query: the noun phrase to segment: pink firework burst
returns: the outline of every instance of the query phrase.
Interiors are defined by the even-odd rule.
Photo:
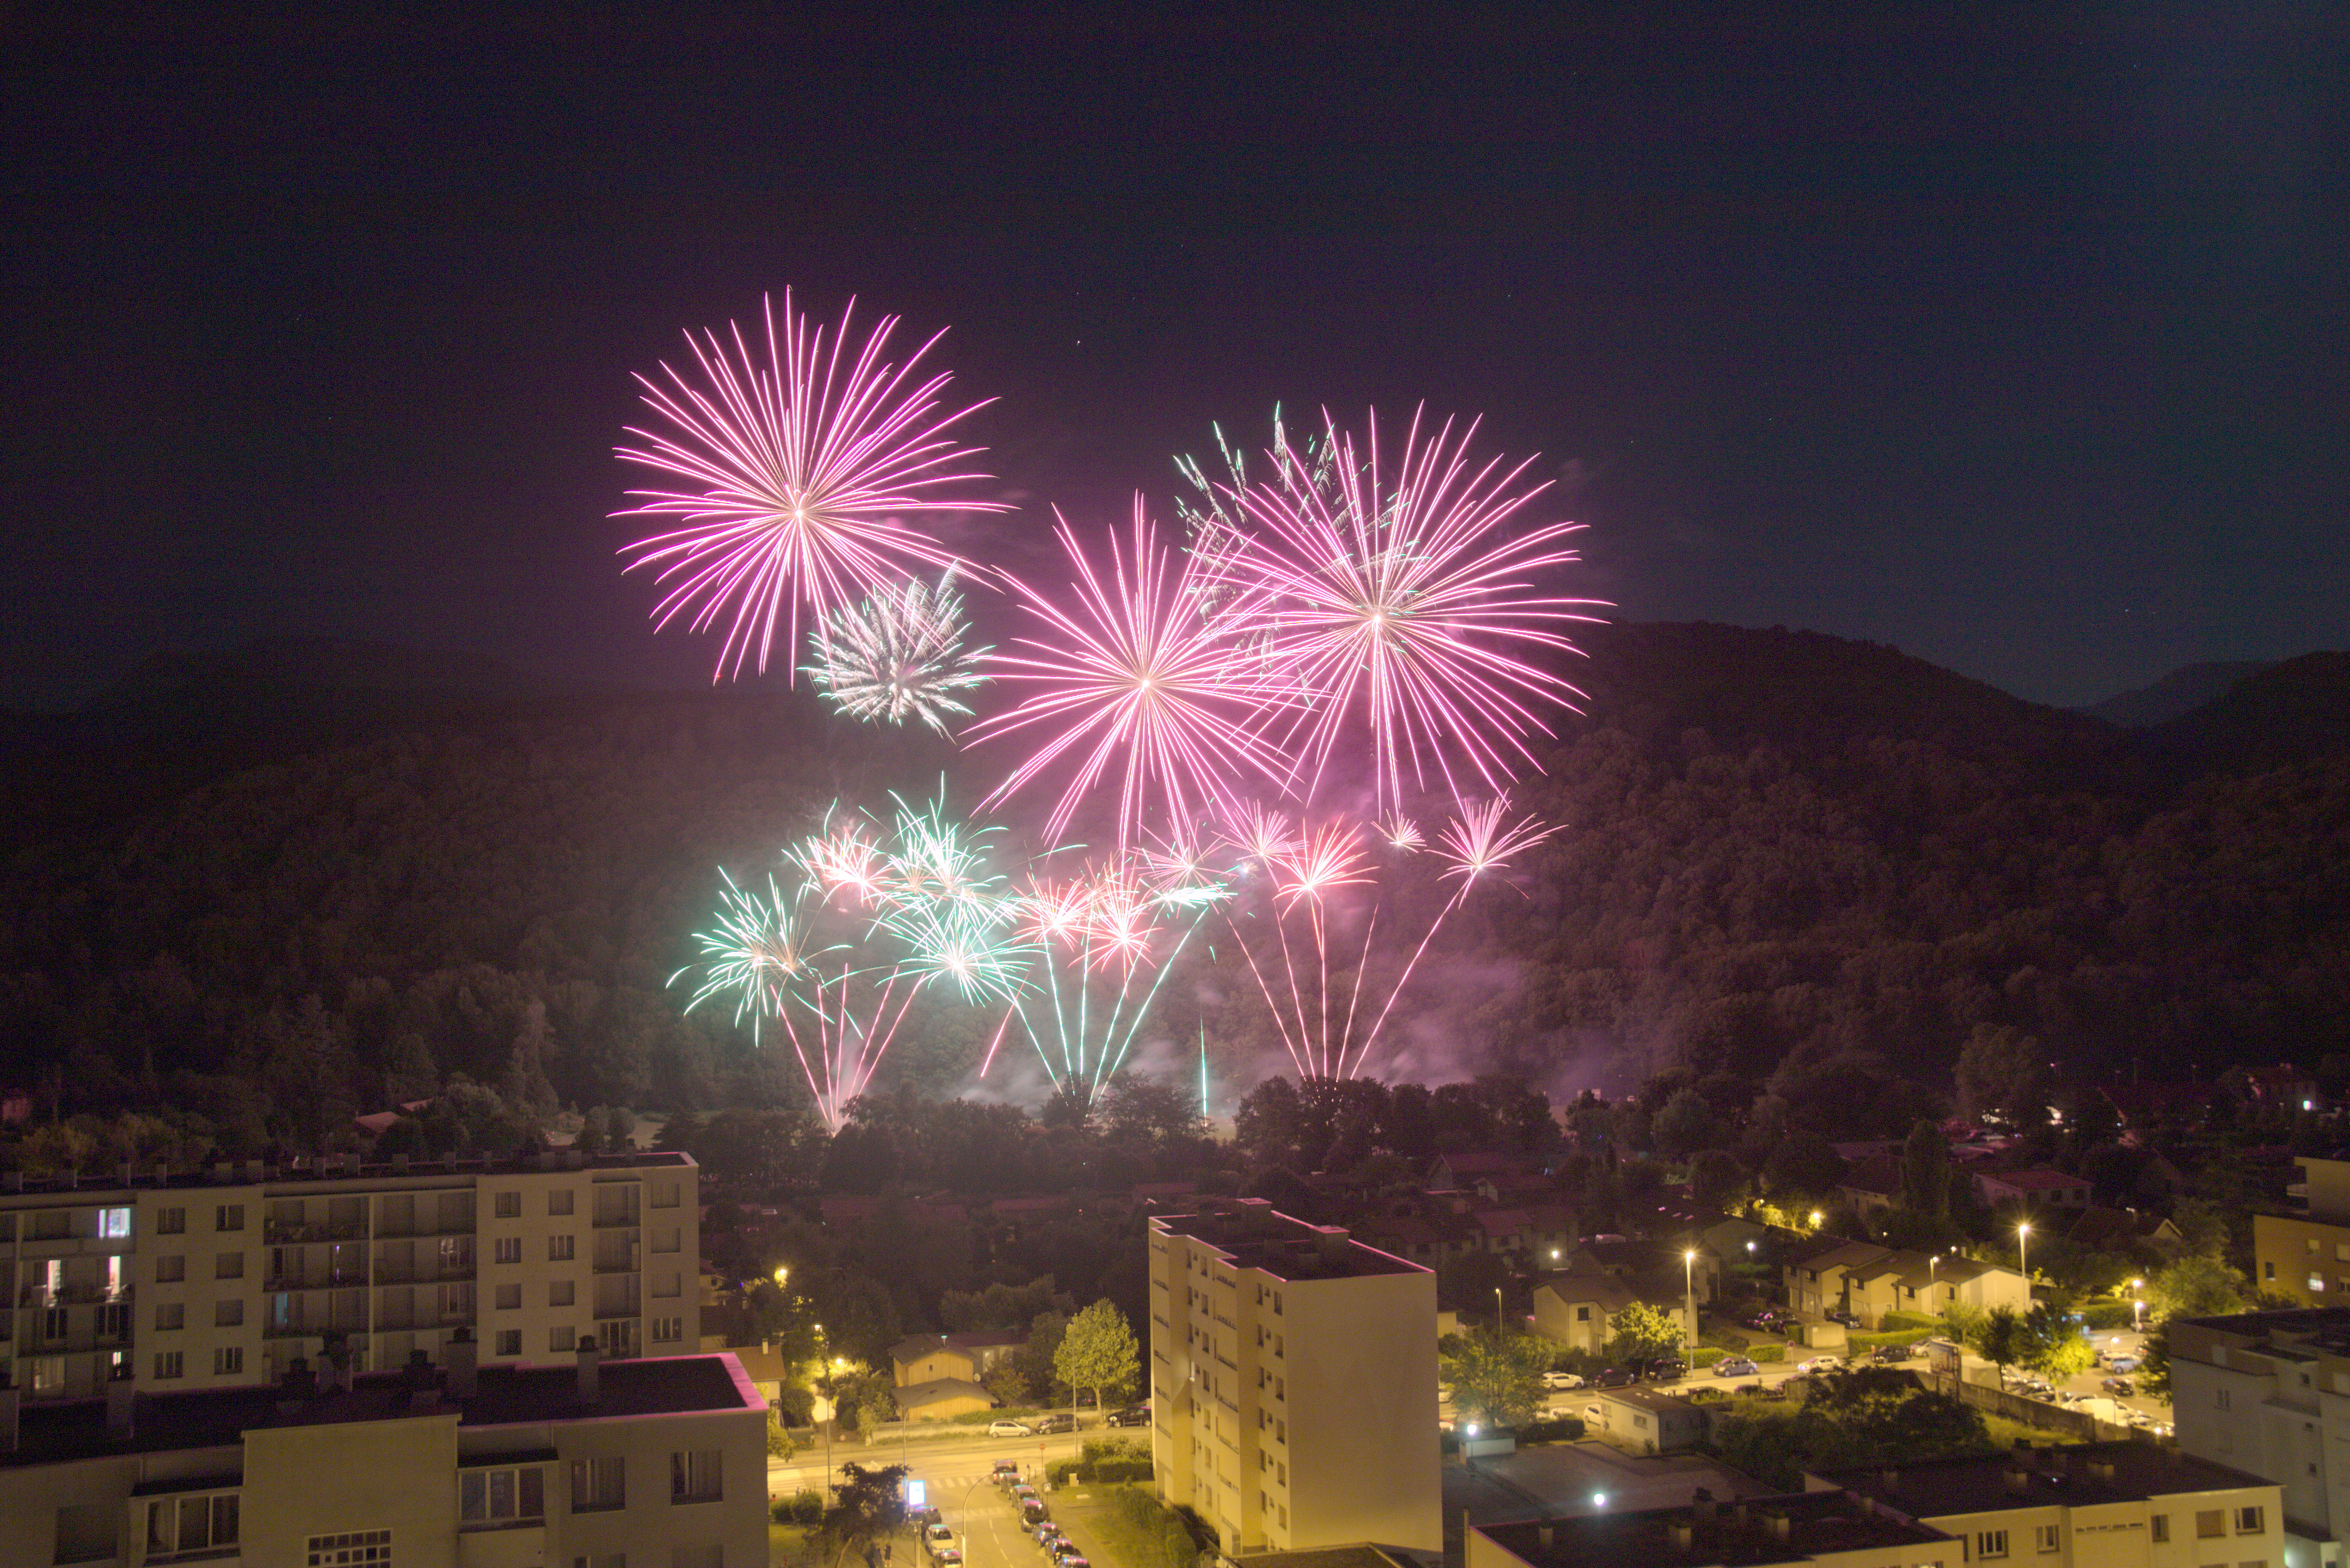
[[[1048,735],[982,805],[992,806],[1065,763],[1073,770],[1044,829],[1046,838],[1060,837],[1082,801],[1113,773],[1118,776],[1117,841],[1121,848],[1139,838],[1144,816],[1158,805],[1177,832],[1211,807],[1235,807],[1237,777],[1254,774],[1281,784],[1289,767],[1253,727],[1260,714],[1289,701],[1284,690],[1239,669],[1231,656],[1234,623],[1201,593],[1194,556],[1159,541],[1138,497],[1128,546],[1112,532],[1107,569],[1083,546],[1066,520],[1056,516],[1056,533],[1076,572],[1076,603],[1067,608],[1009,574],[1003,574],[1048,635],[1014,639],[1018,651],[992,655],[1001,680],[1025,683],[1030,692],[1018,706],[975,727],[974,740],[1041,730]]]
[[[945,413],[939,400],[951,378],[942,372],[916,382],[913,368],[939,339],[935,335],[899,366],[882,358],[897,317],[882,317],[854,355],[847,354],[854,302],[830,337],[795,310],[787,290],[780,327],[771,301],[764,302],[765,357],[757,356],[738,325],[688,338],[701,378],[663,364],[663,382],[639,376],[645,402],[672,426],[668,434],[629,428],[647,445],[618,448],[618,455],[683,483],[680,488],[631,491],[639,504],[619,514],[676,519],[678,527],[627,545],[630,568],[651,566],[669,588],[654,613],[658,627],[685,614],[693,631],[725,626],[714,679],[767,668],[780,619],[786,628],[785,666],[791,668],[804,607],[815,621],[873,590],[899,582],[912,566],[953,566],[956,557],[936,539],[902,524],[904,514],[1005,511],[996,504],[936,496],[938,487],[987,476],[945,471],[979,449],[959,447],[943,432],[984,403]]]
[[[1560,625],[1591,619],[1599,601],[1554,597],[1536,586],[1544,573],[1580,558],[1562,543],[1581,525],[1558,522],[1512,533],[1514,519],[1547,486],[1521,484],[1527,464],[1471,459],[1475,421],[1457,431],[1451,421],[1427,437],[1416,413],[1399,455],[1384,460],[1374,413],[1363,445],[1327,421],[1327,469],[1276,463],[1279,477],[1242,490],[1236,498],[1251,526],[1223,531],[1208,568],[1238,613],[1263,630],[1269,665],[1290,673],[1299,711],[1279,736],[1303,752],[1309,785],[1318,783],[1344,731],[1364,722],[1372,740],[1375,805],[1400,803],[1406,776],[1424,790],[1434,774],[1458,797],[1465,773],[1499,789],[1517,761],[1534,763],[1528,738],[1548,732],[1541,709],[1572,705],[1581,693],[1521,652],[1573,649]]]

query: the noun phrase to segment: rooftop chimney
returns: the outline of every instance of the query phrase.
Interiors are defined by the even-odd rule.
[[[478,1349],[469,1327],[460,1326],[442,1347],[443,1393],[452,1400],[463,1400],[473,1397],[477,1389]]]
[[[105,1397],[108,1435],[110,1441],[128,1442],[135,1436],[136,1384],[129,1367],[125,1366],[116,1369],[105,1386]]]
[[[600,1370],[601,1350],[593,1340],[582,1339],[577,1347],[577,1397],[578,1404],[597,1404],[600,1398]]]
[[[20,1395],[5,1369],[0,1369],[0,1453],[13,1452],[18,1448],[19,1437]]]

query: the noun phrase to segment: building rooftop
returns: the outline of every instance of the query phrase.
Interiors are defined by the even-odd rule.
[[[12,1171],[0,1177],[0,1205],[15,1199],[70,1197],[76,1202],[101,1203],[111,1196],[139,1191],[218,1187],[388,1180],[455,1176],[520,1175],[588,1169],[605,1171],[653,1168],[692,1168],[695,1162],[682,1151],[647,1151],[590,1155],[556,1149],[502,1160],[483,1156],[364,1161],[357,1155],[298,1158],[287,1164],[259,1160],[221,1161],[198,1169],[121,1167],[112,1171],[42,1177]]]
[[[2339,1356],[2350,1356],[2350,1307],[2313,1307],[2171,1320],[2188,1332],[2172,1335],[2173,1344],[2192,1356],[2214,1339],[2240,1341],[2238,1348],[2259,1347],[2263,1354],[2276,1354],[2287,1346],[2305,1345]]]
[[[2086,1187],[2088,1183],[2085,1178],[2043,1168],[1981,1173],[1981,1180],[1998,1183],[2018,1190],[2050,1190]]]
[[[1409,1568],[1416,1559],[1413,1553],[1399,1548],[1383,1549],[1367,1542],[1338,1547],[1247,1553],[1234,1558],[1240,1568]]]
[[[2158,1497],[2267,1485],[2260,1477],[2172,1450],[2127,1439],[2054,1449],[2018,1449],[2001,1455],[1939,1460],[1887,1468],[1819,1471],[1819,1482],[1874,1499],[1913,1518],[1945,1517],[2056,1503],[2076,1506],[2147,1501]]]
[[[1316,1225],[1278,1213],[1263,1199],[1243,1199],[1190,1214],[1154,1218],[1149,1222],[1154,1232],[1190,1237],[1217,1250],[1238,1267],[1256,1269],[1287,1282],[1429,1272],[1423,1267],[1352,1240],[1345,1228]]]
[[[1844,1492],[1825,1490],[1751,1499],[1742,1502],[1586,1515],[1475,1527],[1491,1541],[1536,1568],[1615,1568],[1624,1565],[1721,1565],[1724,1568],[1805,1562],[1821,1554],[1949,1542],[1954,1538],[1939,1530],[1877,1510],[1867,1501]]]
[[[455,1415],[462,1428],[765,1407],[764,1400],[731,1354],[602,1361],[596,1401],[585,1404],[578,1397],[580,1375],[576,1366],[482,1368],[474,1394],[461,1401],[445,1400],[436,1381],[421,1386],[404,1372],[358,1376],[350,1387],[296,1398],[276,1385],[136,1397],[130,1436],[110,1437],[104,1400],[26,1404],[20,1408],[18,1447],[0,1453],[0,1466],[40,1465],[109,1455],[232,1447],[250,1429],[379,1420],[443,1413]]]

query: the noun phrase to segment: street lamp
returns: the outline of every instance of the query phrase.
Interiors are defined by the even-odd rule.
[[[1685,1273],[1685,1290],[1689,1344],[1693,1350],[1696,1343],[1696,1316],[1694,1305],[1693,1277],[1693,1263],[1698,1252],[1693,1249],[1685,1249],[1684,1253]]]
[[[2030,1222],[2020,1222],[2017,1227],[2019,1251],[2019,1272],[2022,1272],[2029,1291],[2029,1276],[2026,1249],[2031,1228]]]
[[[1503,1287],[1495,1286],[1494,1293],[1496,1299],[1496,1330],[1498,1334],[1505,1325],[1505,1309],[1503,1302]]]
[[[2144,1282],[2142,1278],[2133,1278],[2130,1282],[2133,1293],[2133,1324],[2134,1332],[2142,1332],[2142,1312],[2143,1303],[2139,1293],[2143,1290]]]
[[[1813,1210],[1809,1217],[1812,1229],[1815,1231],[1823,1226],[1825,1218],[1822,1210]]]

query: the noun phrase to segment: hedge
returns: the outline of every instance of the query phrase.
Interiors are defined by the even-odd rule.
[[[984,1425],[999,1419],[1029,1420],[1046,1414],[1062,1412],[1046,1410],[1037,1407],[1008,1407],[960,1413],[949,1418],[950,1424],[963,1425]]]
[[[1585,1434],[1585,1424],[1580,1417],[1566,1417],[1532,1422],[1517,1429],[1515,1436],[1521,1444],[1579,1440]]]
[[[2129,1303],[2118,1302],[2091,1303],[2083,1309],[2086,1326],[2093,1330],[2111,1330],[2127,1327],[2132,1324],[2134,1315]]]
[[[1753,1345],[1746,1353],[1747,1356],[1757,1363],[1783,1363],[1786,1357],[1786,1346],[1782,1344]]]
[[[1727,1353],[1723,1348],[1717,1346],[1700,1345],[1690,1352],[1690,1361],[1693,1368],[1702,1368],[1710,1366],[1721,1359]]]
[[[1847,1335],[1848,1347],[1855,1352],[1871,1350],[1893,1345],[1914,1345],[1929,1337],[1932,1331],[1925,1327],[1888,1333],[1852,1333]]]
[[[1940,1328],[1940,1319],[1931,1314],[1903,1311],[1891,1311],[1882,1314],[1879,1326],[1884,1330],[1896,1331],[1917,1329],[1931,1333]]]

